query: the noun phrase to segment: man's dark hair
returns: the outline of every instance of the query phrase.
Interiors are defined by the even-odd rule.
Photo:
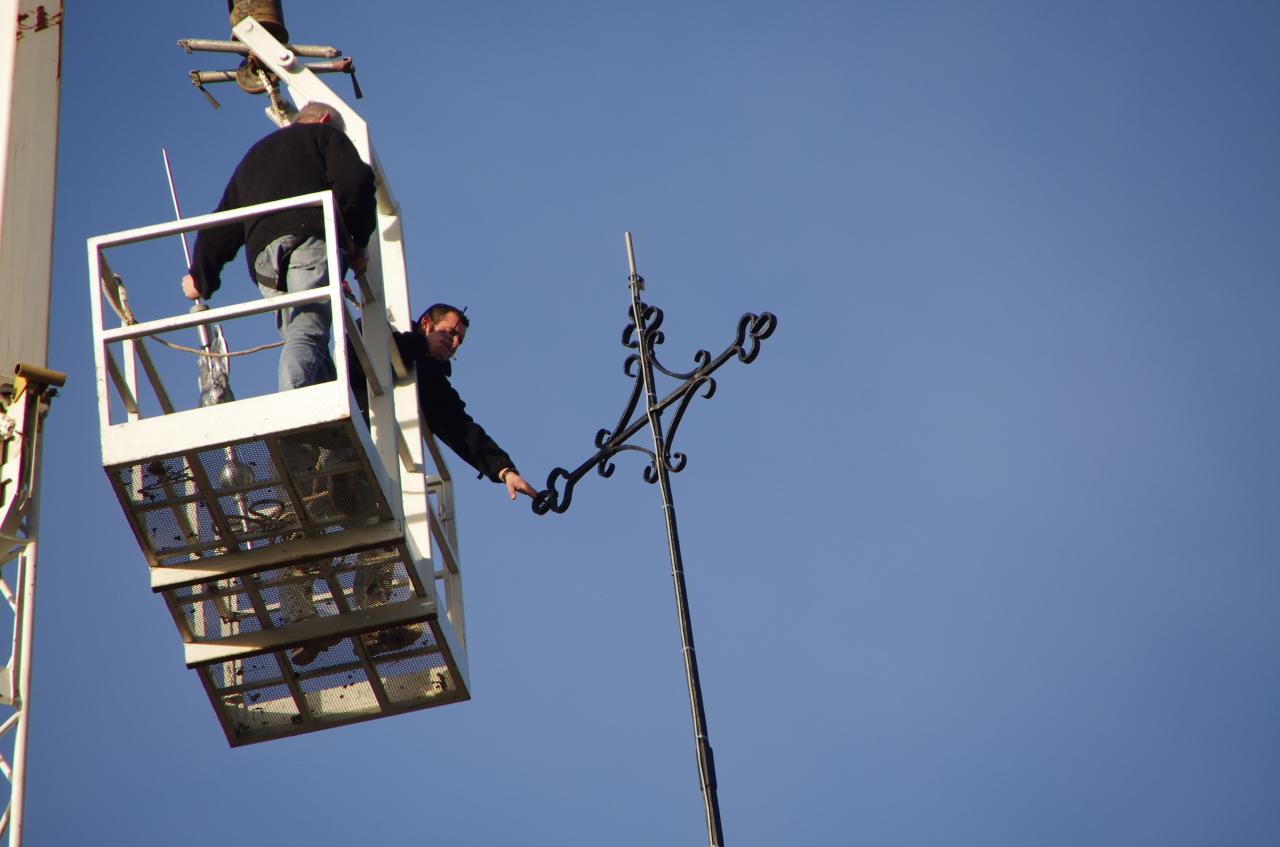
[[[470,322],[463,309],[444,303],[436,303],[425,310],[418,318],[415,324],[415,328],[420,330],[422,322],[426,320],[432,325],[451,313],[459,314],[459,324],[465,328],[469,328]]]

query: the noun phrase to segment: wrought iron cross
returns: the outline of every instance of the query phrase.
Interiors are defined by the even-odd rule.
[[[748,365],[758,356],[760,342],[770,336],[778,323],[773,313],[746,313],[739,319],[735,341],[714,359],[708,351],[700,349],[694,354],[695,368],[687,372],[673,372],[656,359],[655,346],[664,342],[662,310],[641,301],[644,279],[637,274],[631,232],[625,233],[630,273],[630,321],[623,330],[622,345],[635,351],[624,360],[624,373],[634,381],[629,401],[613,430],[600,429],[595,436],[596,452],[571,472],[558,466],[549,473],[547,487],[534,498],[533,509],[537,514],[564,513],[570,506],[575,485],[593,466],[602,477],[610,477],[615,468],[611,458],[622,451],[638,451],[650,458],[642,473],[646,483],[658,483],[662,494],[672,572],[693,721],[697,759],[710,847],[721,847],[724,843],[717,795],[714,762],[705,719],[669,474],[681,471],[687,463],[686,454],[670,451],[678,427],[694,396],[712,397],[717,385],[711,374],[733,357]],[[682,383],[658,401],[654,383],[654,369]],[[653,450],[626,442],[647,425],[651,433]],[[664,436],[661,413],[673,405],[677,407],[669,430]],[[642,392],[646,398],[643,413],[636,415]],[[556,487],[563,480],[563,494]]]

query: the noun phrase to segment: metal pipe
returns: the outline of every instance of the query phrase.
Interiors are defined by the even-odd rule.
[[[352,73],[354,69],[354,61],[349,57],[343,57],[326,61],[303,63],[306,68],[314,73]]]
[[[225,82],[231,82],[236,80],[237,71],[233,70],[209,71],[203,71],[193,70],[189,73],[193,84],[197,86],[207,84]]]
[[[659,406],[654,388],[653,365],[645,333],[643,307],[640,298],[643,280],[636,271],[631,232],[625,234],[630,270],[629,277],[633,317],[637,334],[641,373],[646,399],[646,419],[651,430],[654,450],[654,466],[662,496],[668,543],[693,725],[701,790],[704,801],[704,813],[710,847],[721,847],[724,843],[712,749],[709,740],[693,637],[675,510],[668,472]]]
[[[243,42],[203,39],[181,39],[176,43],[188,53],[197,52],[209,52],[232,53],[243,55],[247,55],[251,52]],[[333,46],[292,44],[286,46],[296,55],[309,58],[320,58],[329,59],[336,58],[342,55],[341,50]]]
[[[200,85],[216,83],[237,81],[237,70],[219,70],[209,71],[191,70],[190,75],[193,85]],[[328,73],[352,73],[352,63],[349,57],[329,61],[306,63],[301,63],[303,67],[317,74]]]
[[[23,378],[29,383],[34,383],[46,386],[62,387],[65,383],[67,374],[25,363],[20,362],[15,365],[14,372],[15,376]]]

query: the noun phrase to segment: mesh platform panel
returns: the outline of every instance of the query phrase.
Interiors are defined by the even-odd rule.
[[[277,629],[308,618],[341,615],[410,600],[434,599],[434,586],[422,583],[403,545],[378,547],[283,567],[271,567],[255,573],[171,589],[163,593],[185,641],[215,642],[242,633]]]
[[[468,699],[439,648],[441,640],[436,621],[430,620],[389,628],[341,640],[321,652],[304,667],[289,659],[286,651],[207,665],[199,669],[232,746]]]
[[[432,612],[436,598],[434,581],[414,566],[405,541],[368,541],[372,546],[354,549],[344,541],[347,530],[391,523],[394,517],[350,419],[294,432],[183,452],[108,469],[108,474],[152,568],[187,568],[198,579],[201,565],[221,566],[211,558],[270,549],[273,563],[254,569],[239,565],[225,568],[226,576],[160,590],[185,642],[211,644],[248,635],[276,632],[276,642],[288,645],[257,654],[196,667],[230,743],[235,746],[467,699],[464,677]],[[398,604],[412,623],[368,631],[361,614]],[[334,617],[331,640],[316,641],[306,621]],[[299,623],[312,640],[299,640],[290,628]],[[304,541],[308,552],[291,554],[286,546]],[[245,649],[232,640],[229,650]]]
[[[392,513],[374,478],[351,423],[347,420],[281,436],[273,436],[111,468],[109,477],[129,515],[139,542],[152,566],[181,565],[199,557],[262,547],[357,526],[372,525],[391,518]]]

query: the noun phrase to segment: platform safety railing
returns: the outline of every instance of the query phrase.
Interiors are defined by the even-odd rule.
[[[351,332],[351,320],[344,307],[341,285],[331,285],[304,292],[280,295],[269,299],[256,296],[244,302],[157,319],[106,327],[103,296],[119,290],[121,280],[115,275],[105,255],[109,249],[241,221],[294,208],[321,207],[324,222],[330,280],[341,280],[332,192],[319,192],[292,198],[94,237],[88,240],[90,276],[96,287],[91,299],[95,333],[95,359],[101,378],[104,369],[131,421],[143,417],[136,368],[140,363],[165,415],[176,410],[145,345],[138,342],[157,336],[276,311],[287,307],[327,302],[332,314],[345,316],[333,322],[334,360],[340,382],[347,382],[346,342],[350,339],[360,360],[369,361],[360,334]],[[99,398],[101,421],[111,420],[105,393]],[[124,368],[110,349],[117,343],[125,348]],[[369,388],[379,394],[384,389],[372,379]]]

